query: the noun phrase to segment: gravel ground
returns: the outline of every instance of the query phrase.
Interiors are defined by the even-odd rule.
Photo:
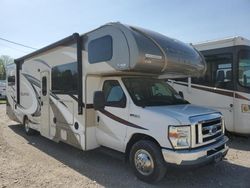
[[[153,186],[142,182],[136,179],[128,165],[116,157],[105,154],[99,150],[84,152],[62,143],[55,143],[39,135],[29,137],[25,135],[22,126],[8,119],[5,113],[5,105],[0,105],[0,188],[9,187],[65,187],[159,187],[250,187],[250,139],[239,137],[232,137],[229,143],[230,149],[226,159],[221,162],[216,164],[193,168],[188,168],[168,167],[168,171],[166,177],[161,181]]]

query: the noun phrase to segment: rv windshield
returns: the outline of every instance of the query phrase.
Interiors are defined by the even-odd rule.
[[[245,87],[250,87],[250,50],[242,50],[241,52],[240,50],[239,57],[238,74],[238,80],[241,85]]]
[[[163,81],[158,79],[146,78],[141,78],[137,77],[139,78],[123,78],[123,81],[134,103],[138,106],[143,106],[141,107],[150,106],[160,106],[169,105],[186,104],[190,104],[180,96],[173,88]]]

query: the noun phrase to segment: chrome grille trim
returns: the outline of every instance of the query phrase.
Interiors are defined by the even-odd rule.
[[[211,114],[199,116],[195,116],[190,118],[191,123],[191,129],[193,134],[192,145],[193,148],[209,144],[215,142],[220,139],[224,136],[224,121],[222,115],[218,113],[213,113],[215,114]]]
[[[203,134],[203,138],[207,138],[211,137],[211,135],[208,134],[204,135]],[[214,135],[212,135],[213,136],[222,132],[223,131],[219,130],[217,131],[216,131]]]

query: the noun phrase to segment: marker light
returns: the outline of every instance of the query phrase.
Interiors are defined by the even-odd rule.
[[[245,113],[250,113],[250,105],[246,104],[242,104],[241,107],[242,112]]]

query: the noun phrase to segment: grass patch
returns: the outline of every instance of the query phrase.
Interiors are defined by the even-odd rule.
[[[6,100],[0,100],[0,104],[6,104]]]

